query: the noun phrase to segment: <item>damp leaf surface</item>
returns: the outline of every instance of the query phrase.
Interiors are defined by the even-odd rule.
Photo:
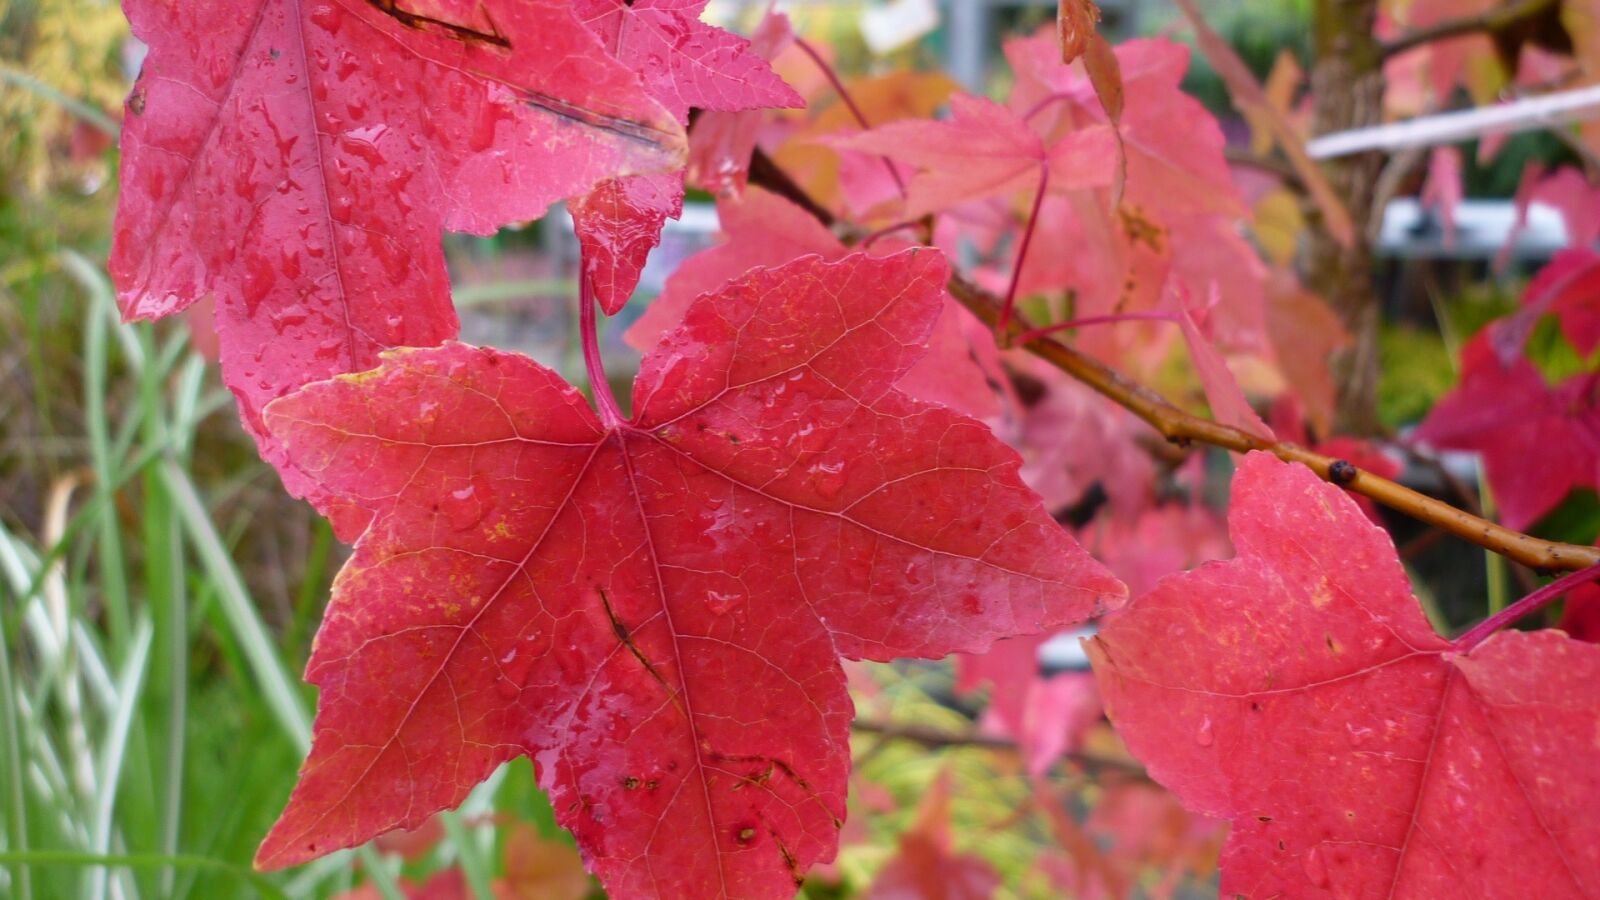
[[[316,383],[270,407],[268,426],[335,502],[358,505],[372,519],[337,583],[306,676],[321,689],[313,749],[286,810],[258,853],[262,866],[288,866],[420,821],[460,800],[502,761],[531,755],[559,820],[572,834],[612,897],[789,897],[811,864],[832,858],[844,810],[851,706],[839,660],[926,657],[986,649],[995,639],[1079,622],[1120,604],[1125,589],[1051,519],[1018,476],[1019,459],[978,421],[902,394],[893,385],[916,360],[940,310],[949,268],[937,252],[912,250],[886,257],[807,258],[751,273],[698,300],[642,364],[630,422],[606,427],[572,386],[524,357],[460,344],[390,353],[376,371]]]

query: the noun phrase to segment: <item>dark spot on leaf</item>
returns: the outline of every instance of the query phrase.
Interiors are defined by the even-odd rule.
[[[142,116],[145,110],[146,101],[145,94],[142,89],[137,89],[129,96],[128,106],[130,111],[137,116]]]
[[[622,786],[627,790],[634,790],[640,786],[640,781],[638,778],[631,776],[625,776],[622,781]]]
[[[420,31],[437,33],[465,43],[475,43],[498,47],[507,50],[511,49],[511,42],[498,30],[485,9],[484,16],[490,30],[486,31],[446,20],[432,17],[401,8],[399,0],[366,0],[369,4],[380,12],[394,19],[402,25]]]
[[[1257,816],[1258,821],[1264,823],[1269,823],[1273,821],[1271,816]]]

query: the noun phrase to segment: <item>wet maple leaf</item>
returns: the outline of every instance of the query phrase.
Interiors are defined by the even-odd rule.
[[[1507,362],[1496,352],[1488,334],[1482,332],[1462,347],[1461,383],[1440,401],[1411,437],[1418,442],[1445,449],[1478,451],[1506,526],[1524,530],[1556,506],[1574,488],[1600,486],[1600,374],[1580,374],[1552,387],[1529,360],[1519,356]]]
[[[1119,603],[1124,589],[1054,523],[1017,476],[1018,460],[978,421],[905,397],[892,386],[915,360],[940,308],[949,268],[937,252],[910,250],[888,258],[805,259],[750,274],[697,302],[641,365],[630,422],[607,428],[572,387],[526,358],[457,344],[391,353],[378,370],[315,384],[269,408],[269,424],[325,490],[373,517],[336,585],[306,676],[322,689],[313,748],[287,809],[257,855],[262,866],[290,865],[418,821],[455,803],[502,761],[529,754],[557,813],[613,896],[788,896],[809,865],[832,856],[844,807],[851,707],[838,657],[879,660],[985,649],[995,638],[1081,620]]]
[[[950,100],[950,119],[896,122],[832,141],[837,147],[881,155],[916,166],[920,170],[908,186],[907,217],[914,218],[986,197],[1038,190],[1041,168],[1050,169],[1050,190],[1071,190],[1110,184],[1115,161],[1115,142],[1110,128],[1098,125],[1061,134],[1047,143],[1021,116],[986,98],[957,93]]]
[[[1554,632],[1503,632],[1467,652],[1434,633],[1421,612],[1391,541],[1341,492],[1306,469],[1257,452],[1244,459],[1234,482],[1230,526],[1238,556],[1164,581],[1105,622],[1089,650],[1112,721],[1151,774],[1196,811],[1233,820],[1233,829],[1222,859],[1221,894],[1241,897],[1588,896],[1600,881],[1599,821],[1592,801],[1600,787],[1600,750],[1592,739],[1600,725],[1600,649]]]
[[[284,462],[261,428],[259,412],[268,401],[310,381],[368,367],[390,346],[436,344],[457,334],[440,240],[443,229],[487,233],[508,222],[537,217],[552,202],[608,176],[673,168],[686,146],[681,126],[640,90],[638,77],[610,58],[562,0],[435,3],[436,19],[385,2],[161,2],[129,0],[126,13],[151,52],[125,109],[120,206],[109,265],[125,316],[150,319],[176,312],[208,294],[214,295],[225,379],[270,462]],[[307,489],[286,471],[292,490]]]
[[[690,108],[725,111],[772,107],[800,107],[805,103],[774,71],[746,39],[699,20],[708,0],[573,0],[574,10],[617,58],[641,74],[647,91],[684,122]]]
[[[700,116],[690,134],[690,145],[686,176],[688,182],[717,196],[740,196],[745,188],[751,156],[756,146],[763,116],[758,110],[731,111],[705,110]],[[788,16],[770,7],[751,37],[751,50],[769,62],[793,45],[794,35]]]

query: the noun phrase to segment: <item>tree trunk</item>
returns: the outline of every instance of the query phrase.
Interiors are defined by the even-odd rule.
[[[1379,302],[1372,275],[1373,249],[1367,235],[1367,225],[1374,214],[1375,187],[1386,158],[1380,153],[1372,152],[1330,160],[1323,167],[1333,187],[1347,207],[1356,226],[1355,243],[1346,249],[1334,239],[1313,209],[1303,260],[1308,286],[1325,298],[1352,334],[1353,344],[1334,358],[1334,372],[1339,391],[1336,427],[1347,433],[1372,434],[1382,429],[1377,415]],[[1314,133],[1321,134],[1381,123],[1384,86],[1381,48],[1373,32],[1379,0],[1315,0],[1313,27],[1316,57],[1311,76]]]

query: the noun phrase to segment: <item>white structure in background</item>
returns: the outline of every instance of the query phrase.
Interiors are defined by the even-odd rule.
[[[1516,225],[1516,212],[1513,203],[1501,200],[1463,200],[1455,209],[1456,238],[1453,246],[1446,246],[1443,229],[1437,214],[1424,206],[1414,197],[1393,199],[1386,208],[1376,250],[1382,256],[1405,259],[1446,259],[1485,260],[1495,258],[1501,251]],[[1569,239],[1564,220],[1555,208],[1537,202],[1530,207],[1526,223],[1518,233],[1510,255],[1513,260],[1545,260],[1567,246]]]

